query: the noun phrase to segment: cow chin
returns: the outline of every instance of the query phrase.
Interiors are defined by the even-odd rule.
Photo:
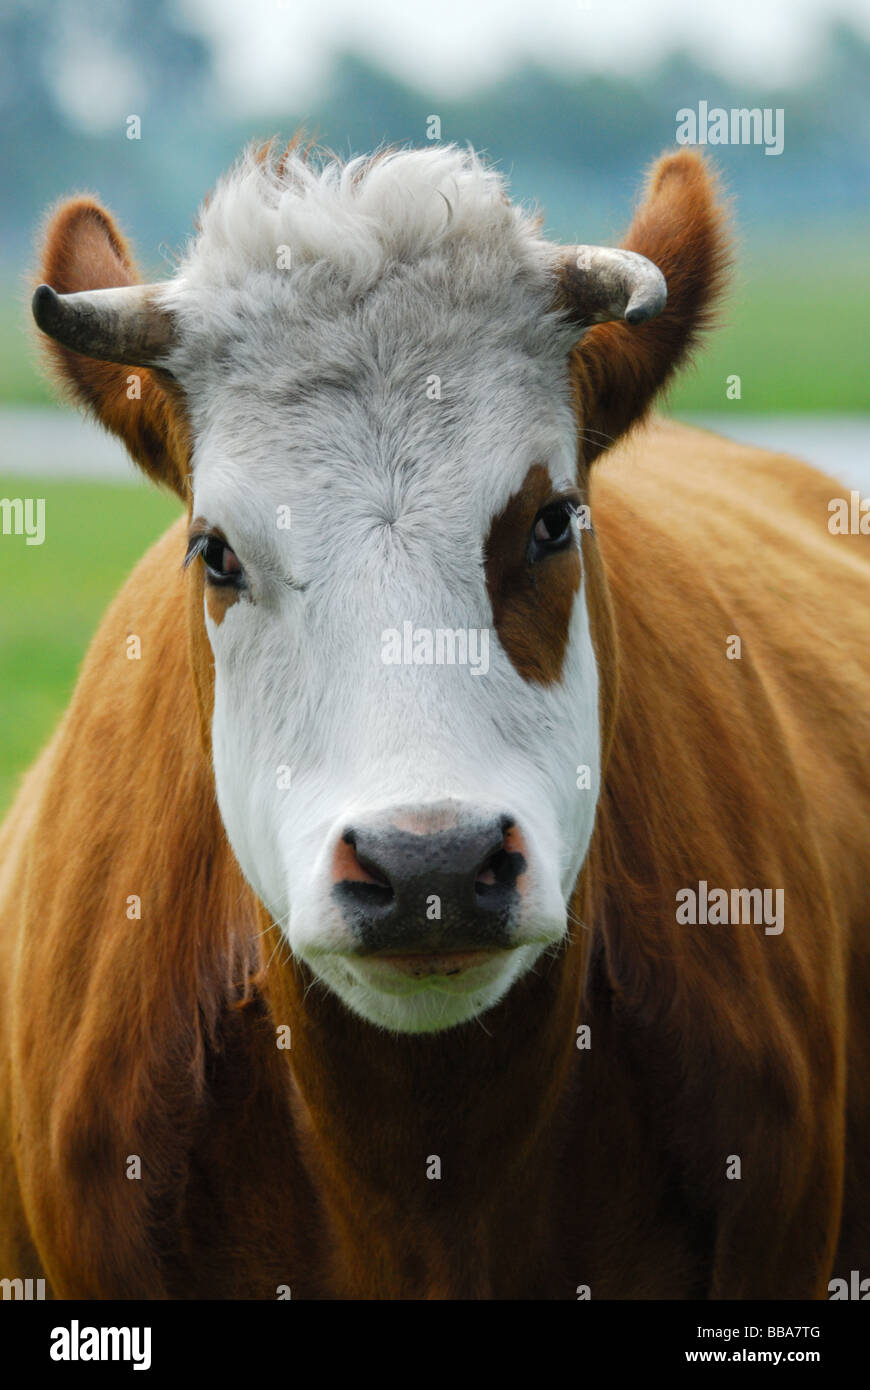
[[[538,941],[509,948],[489,951],[445,953],[444,957],[363,957],[330,951],[306,951],[303,958],[310,969],[351,1011],[371,1025],[399,1034],[419,1034],[443,1031],[471,1021],[495,1006],[531,967],[548,945]]]

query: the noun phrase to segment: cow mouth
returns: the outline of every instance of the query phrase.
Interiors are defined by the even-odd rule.
[[[383,965],[412,979],[420,979],[432,976],[454,977],[469,969],[486,964],[497,957],[506,955],[507,951],[502,948],[482,947],[467,949],[437,949],[422,951],[399,952],[392,950],[368,954],[363,958],[367,965]]]

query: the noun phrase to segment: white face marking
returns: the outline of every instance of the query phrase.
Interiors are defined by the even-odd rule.
[[[208,275],[195,257],[177,284],[181,344],[170,364],[188,394],[194,437],[194,513],[223,530],[246,572],[249,588],[217,623],[205,612],[215,660],[214,762],[220,811],[240,866],[297,954],[351,1008],[374,1025],[410,1032],[455,1026],[490,1008],[566,929],[566,905],[591,837],[599,780],[598,682],[583,586],[575,598],[560,683],[542,686],[522,679],[493,631],[483,560],[490,526],[536,462],[545,464],[556,487],[574,478],[576,442],[563,331],[546,319],[547,284],[531,234],[506,221],[501,245],[477,244],[470,230],[382,273],[357,301],[315,257],[288,272],[258,271],[220,293],[196,284]],[[528,855],[524,891],[511,922],[511,947],[458,973],[411,978],[366,959],[331,889],[334,849],[346,829],[388,818],[395,808],[427,808],[449,801],[470,818],[509,816],[521,830]],[[486,629],[489,666],[475,675],[470,665],[384,664],[384,631]],[[577,790],[576,767],[591,767],[592,789]],[[347,274],[371,274],[370,257]],[[454,154],[455,175],[468,157]]]

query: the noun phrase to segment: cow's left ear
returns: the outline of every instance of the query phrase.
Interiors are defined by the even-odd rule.
[[[580,454],[586,466],[642,417],[657,393],[686,358],[712,320],[716,302],[723,289],[731,259],[727,211],[719,195],[716,177],[704,159],[695,152],[684,151],[661,157],[650,171],[643,201],[624,240],[621,252],[594,248],[575,248],[565,256],[560,273],[558,304],[586,331],[572,352],[572,365],[581,431]],[[601,307],[601,273],[593,258],[603,257],[606,306]],[[615,291],[622,290],[622,299],[615,304]],[[590,307],[591,283],[597,287]]]

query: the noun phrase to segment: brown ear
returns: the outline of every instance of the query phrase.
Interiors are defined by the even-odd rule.
[[[710,325],[717,298],[723,289],[731,257],[726,210],[719,198],[716,176],[698,153],[686,151],[662,156],[650,170],[643,201],[622,244],[624,249],[642,254],[663,272],[667,288],[667,304],[658,316],[634,327],[622,321],[592,327],[574,350],[572,362],[582,427],[581,454],[587,466],[645,414],[655,395],[690,353],[702,331]]]
[[[169,487],[186,500],[190,447],[182,394],[167,375],[142,366],[126,366],[82,355],[41,333],[54,376],[77,402],[86,406],[104,426],[120,438],[135,461],[157,482]],[[109,213],[89,196],[80,196],[62,203],[49,217],[44,236],[38,279],[61,295],[93,290],[136,285],[142,282],[128,246]]]

